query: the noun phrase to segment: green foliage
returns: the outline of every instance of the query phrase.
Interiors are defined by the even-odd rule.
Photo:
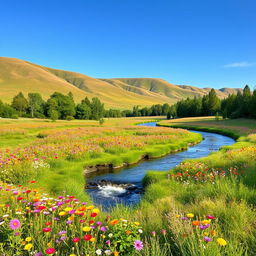
[[[20,115],[21,115],[27,111],[28,107],[28,102],[26,98],[24,96],[22,92],[19,93],[19,94],[14,97],[12,102],[11,106],[18,111]]]
[[[44,117],[44,104],[45,104],[40,94],[38,93],[29,93],[28,96],[28,105],[30,113],[32,118],[36,116],[38,117],[41,114],[42,117]]]

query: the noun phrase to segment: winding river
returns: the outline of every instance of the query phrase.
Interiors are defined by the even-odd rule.
[[[194,146],[189,147],[186,151],[170,154],[160,158],[139,162],[138,164],[120,169],[100,172],[91,173],[87,178],[87,183],[93,183],[97,184],[97,187],[92,189],[87,189],[87,192],[91,197],[96,205],[101,205],[104,210],[106,210],[118,204],[130,205],[131,206],[137,204],[140,200],[142,196],[142,180],[148,170],[162,171],[166,171],[180,164],[184,159],[193,159],[208,156],[211,152],[218,151],[223,146],[230,145],[235,142],[232,138],[214,133],[192,131],[194,132],[202,134],[203,138],[202,142]],[[143,126],[156,126],[156,122],[150,122],[152,123],[139,124]],[[125,184],[129,184],[129,188],[125,188]],[[115,185],[117,184],[123,184],[121,185]]]

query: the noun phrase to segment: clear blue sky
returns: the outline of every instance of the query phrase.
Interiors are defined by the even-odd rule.
[[[121,77],[150,77],[161,78],[176,84],[186,84],[204,87],[241,87],[248,83],[252,88],[256,85],[256,0],[107,0],[16,0],[2,0],[0,4],[0,56],[14,57],[50,67],[80,72],[90,76],[102,78]]]

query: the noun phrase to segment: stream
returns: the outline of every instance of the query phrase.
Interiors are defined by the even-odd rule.
[[[167,171],[178,165],[186,159],[193,159],[208,156],[211,152],[218,151],[223,146],[230,145],[235,142],[232,138],[214,133],[193,131],[193,132],[202,134],[203,139],[199,144],[189,147],[187,150],[175,153],[172,153],[160,158],[142,161],[137,164],[119,169],[115,169],[111,170],[94,172],[86,175],[87,183],[96,186],[86,190],[86,191],[91,197],[95,204],[101,206],[103,210],[107,210],[117,204],[120,204],[132,206],[138,203],[143,195],[143,190],[142,181],[147,171],[151,170],[158,171]],[[155,122],[140,124],[140,126],[156,126]]]

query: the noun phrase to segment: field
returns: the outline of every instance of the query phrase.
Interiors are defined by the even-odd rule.
[[[2,182],[0,189],[0,237],[1,241],[0,252],[10,255],[98,255],[143,255],[148,256],[187,255],[191,256],[234,255],[256,255],[255,209],[256,201],[255,183],[256,155],[256,135],[252,134],[256,126],[256,122],[249,120],[223,120],[217,121],[211,118],[180,119],[169,121],[158,119],[160,125],[191,127],[205,130],[214,128],[218,132],[240,137],[234,145],[226,147],[204,158],[186,161],[168,172],[159,172],[149,171],[144,180],[146,188],[145,194],[140,204],[134,208],[118,206],[107,213],[94,206],[83,190],[84,185],[83,170],[86,166],[104,165],[118,167],[125,163],[134,163],[145,157],[159,157],[171,152],[186,148],[189,143],[196,143],[202,140],[200,136],[178,128],[174,129],[162,127],[138,127],[133,124],[150,121],[150,118],[124,118],[120,119],[108,119],[101,127],[97,121],[63,121],[51,122],[44,120],[21,119],[17,120],[0,119],[0,174]]]

